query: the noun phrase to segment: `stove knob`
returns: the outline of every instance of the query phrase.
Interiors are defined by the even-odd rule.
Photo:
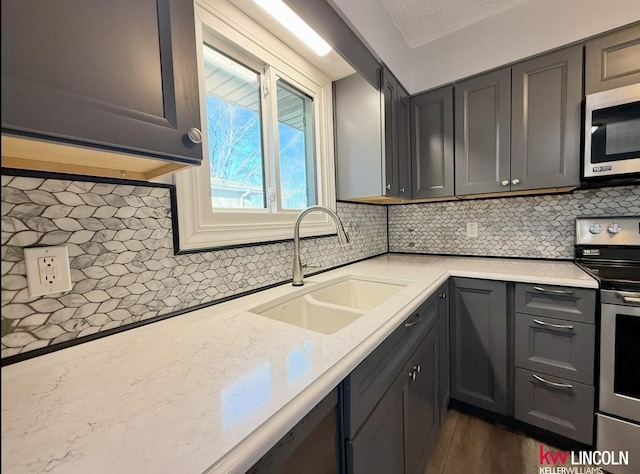
[[[609,225],[608,230],[609,233],[614,235],[619,233],[622,229],[621,226],[616,223],[612,223],[614,224]]]
[[[593,224],[589,229],[590,233],[595,234],[599,234],[603,230],[601,225],[599,224]]]

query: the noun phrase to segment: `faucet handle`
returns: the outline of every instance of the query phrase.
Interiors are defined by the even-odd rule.
[[[321,265],[313,264],[307,264],[303,263],[302,266],[303,270],[309,268],[321,268]]]

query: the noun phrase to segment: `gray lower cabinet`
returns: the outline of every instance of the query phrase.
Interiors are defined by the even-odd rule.
[[[519,420],[586,444],[593,444],[594,399],[595,390],[593,386],[567,380],[546,374],[515,368],[515,417]]]
[[[585,48],[585,93],[589,94],[632,84],[640,83],[640,23],[636,23],[629,26],[598,37],[587,42]]]
[[[440,333],[439,342],[439,370],[440,374],[439,381],[439,396],[440,424],[442,424],[449,404],[451,388],[450,377],[450,322],[449,299],[449,282],[445,282],[439,289],[437,293],[439,299],[438,318],[439,324],[438,328]]]
[[[510,414],[508,386],[508,331],[507,282],[461,278],[455,277],[451,286],[451,313],[450,317],[451,345],[451,397],[458,400],[501,414]]]
[[[2,132],[153,157],[190,164],[199,164],[202,159],[202,145],[188,139],[190,128],[200,129],[200,121],[194,12],[193,0],[164,0],[156,2],[133,2],[126,0],[73,2],[66,0],[51,2],[31,0],[2,0]]]
[[[248,471],[248,474],[297,474],[302,472],[312,474],[340,474],[342,464],[340,456],[338,430],[338,390],[334,389],[315,407]]]
[[[424,473],[429,456],[436,442],[440,424],[439,395],[438,387],[439,375],[439,334],[437,325],[427,335],[405,368],[406,384],[404,390],[404,428],[405,450],[405,473]]]
[[[413,199],[420,199],[453,196],[454,192],[453,95],[453,86],[448,86],[411,97],[411,140],[412,152],[411,156]]]
[[[440,423],[440,366],[441,360],[440,345],[439,312],[443,299],[436,293],[421,305],[416,311],[346,378],[342,385],[346,462],[347,472],[357,474],[382,473],[405,473],[410,474],[422,472],[436,441]]]
[[[595,325],[568,321],[552,318],[515,313],[515,366],[587,384],[594,385],[594,353],[596,334]]]
[[[405,473],[404,437],[404,412],[403,401],[406,378],[405,374],[400,374],[372,412],[356,436],[346,442],[347,472],[367,474],[372,473]]]
[[[581,120],[582,108],[582,46],[573,46],[517,64],[512,67],[511,116],[511,190],[525,190],[580,185]]]
[[[455,195],[462,195],[508,191],[510,187],[510,121],[511,71],[509,67],[463,81],[455,85]]]
[[[515,386],[514,403],[516,419],[587,444],[592,444],[593,438],[595,380],[594,375],[595,365],[596,329],[595,325],[596,291],[591,289],[575,288],[517,283],[515,290]]]

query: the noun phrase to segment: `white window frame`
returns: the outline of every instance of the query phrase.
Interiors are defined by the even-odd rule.
[[[206,126],[206,111],[202,48],[203,41],[254,69],[261,64],[268,64],[265,74],[270,77],[271,91],[267,98],[272,103],[262,113],[262,118],[274,111],[276,102],[275,75],[277,70],[285,81],[314,99],[313,118],[315,131],[314,144],[316,167],[316,203],[335,209],[335,174],[333,148],[332,80],[235,7],[224,0],[198,0],[195,5],[196,39],[198,46],[198,58],[201,117],[203,132]],[[211,209],[210,164],[208,152],[207,134],[203,133],[204,158],[202,165],[176,173],[179,245],[180,250],[194,250],[293,239],[293,224],[300,210],[280,210],[280,192],[275,192],[275,202],[271,204],[267,182],[274,182],[277,169],[265,169],[265,177],[266,209]],[[315,236],[335,233],[335,228],[325,213],[312,213],[306,217],[301,226],[301,236]],[[277,148],[277,132],[272,121],[266,120],[266,133],[276,135],[263,139],[264,153],[274,155]],[[274,144],[271,150],[266,149],[267,144]]]

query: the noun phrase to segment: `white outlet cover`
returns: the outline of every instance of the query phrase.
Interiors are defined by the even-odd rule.
[[[71,290],[72,286],[70,275],[70,267],[67,246],[51,246],[47,247],[36,247],[24,248],[24,254],[29,296],[32,297],[60,293]],[[50,263],[53,258],[53,264],[50,268],[48,263]]]
[[[478,236],[478,223],[476,222],[468,222],[467,225],[467,237],[470,238],[477,238]]]

